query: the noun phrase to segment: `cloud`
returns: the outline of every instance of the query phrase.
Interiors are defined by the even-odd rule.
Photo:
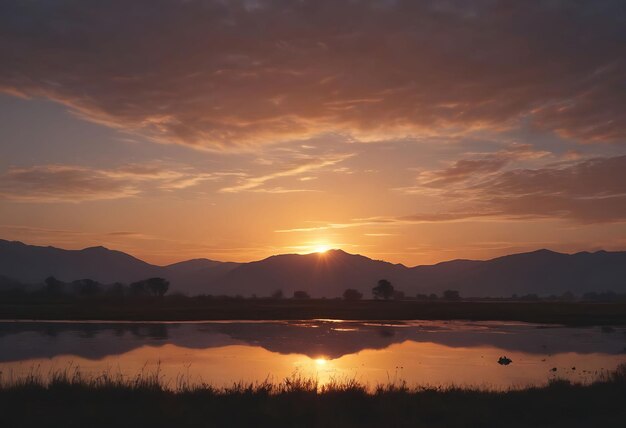
[[[530,144],[524,144],[514,143],[505,149],[494,153],[474,153],[472,158],[458,160],[451,163],[448,167],[438,170],[430,170],[419,172],[417,179],[417,186],[397,189],[405,193],[424,193],[425,188],[439,188],[461,182],[465,182],[473,179],[484,180],[485,176],[499,172],[505,167],[517,161],[536,160],[550,155],[550,152],[534,149]]]
[[[561,163],[534,169],[515,169],[503,170],[488,168],[467,168],[474,172],[463,179],[427,181],[425,186],[411,186],[409,194],[426,193],[440,198],[437,205],[445,208],[401,216],[383,216],[353,219],[345,222],[312,222],[307,226],[274,230],[278,233],[313,233],[322,231],[355,228],[392,228],[411,224],[472,221],[530,221],[540,219],[561,220],[585,224],[619,223],[626,222],[626,156],[592,158],[572,163]],[[433,177],[446,176],[449,169],[431,172]],[[388,233],[365,233],[366,236],[386,236]],[[454,178],[460,174],[448,173]],[[458,162],[451,168],[457,168]]]
[[[292,160],[287,164],[275,171],[264,175],[242,177],[239,183],[235,185],[222,188],[219,192],[228,193],[236,193],[244,191],[252,191],[274,193],[285,193],[307,191],[311,191],[304,189],[285,189],[280,187],[271,189],[265,189],[261,188],[266,182],[280,178],[300,175],[308,172],[337,164],[353,156],[352,154],[328,154],[315,157],[307,156]]]
[[[148,240],[159,239],[152,235],[138,232],[130,231],[96,232],[89,232],[80,230],[55,229],[39,227],[4,224],[0,224],[0,234],[3,238],[9,236],[13,239],[23,240],[27,243],[39,243],[48,245],[50,241],[66,244],[74,244],[78,241],[83,241],[87,245],[101,245],[108,242],[112,239],[118,238],[123,239]]]
[[[486,217],[505,219],[524,219],[541,218],[564,219],[585,223],[620,222],[626,221],[626,156],[602,157],[533,169],[515,169],[493,172],[489,170],[476,171],[471,175],[455,181],[432,180],[425,183],[429,190],[437,190],[440,197],[449,203],[449,208],[445,214],[421,214],[403,218],[412,221],[422,221],[426,219],[442,221]],[[446,170],[431,172],[435,176],[446,176]],[[419,186],[412,188],[414,193],[419,193]]]
[[[183,169],[175,170],[159,163],[152,164],[130,164],[110,169],[101,169],[72,165],[41,165],[21,168],[13,167],[0,176],[0,198],[23,202],[77,202],[116,199],[136,196],[148,189],[167,190],[181,189],[193,186],[203,181],[216,178],[215,174],[201,173]]]
[[[313,232],[336,229],[343,229],[359,227],[363,227],[375,225],[375,226],[392,225],[401,222],[400,219],[393,217],[370,217],[372,218],[354,219],[350,222],[340,223],[312,222],[317,224],[311,226],[276,230],[273,232],[280,233],[294,233]]]
[[[626,136],[626,92],[623,77],[626,73],[626,9],[620,0],[528,2],[508,0],[443,1],[383,0],[340,2],[332,0],[299,1],[273,0],[194,0],[80,1],[9,0],[1,3],[0,91],[25,97],[44,97],[62,103],[80,117],[164,143],[176,143],[210,150],[233,150],[282,141],[299,140],[334,131],[363,141],[438,134],[452,135],[486,129],[496,131],[518,127],[522,123],[580,141],[624,141]]]

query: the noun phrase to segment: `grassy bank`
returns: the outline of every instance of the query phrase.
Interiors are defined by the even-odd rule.
[[[577,325],[626,325],[626,303],[543,302],[483,301],[434,302],[414,301],[376,301],[370,300],[354,301],[314,299],[304,300],[189,298],[173,296],[160,299],[74,299],[15,301],[0,301],[0,319],[77,320],[183,321],[188,320],[231,320],[236,319],[261,320],[324,319],[364,320],[452,320],[457,319],[483,321],[494,320]]]
[[[55,374],[48,383],[37,377],[28,377],[10,382],[5,380],[0,388],[0,427],[236,427],[439,427],[622,427],[626,418],[626,367],[622,366],[615,372],[589,385],[577,385],[557,380],[545,387],[515,391],[497,392],[466,389],[443,389],[409,388],[404,385],[381,386],[369,393],[363,385],[349,381],[319,387],[315,381],[298,378],[287,379],[279,384],[235,385],[229,388],[216,389],[206,385],[191,386],[181,380],[174,391],[163,386],[156,375],[131,379],[120,379],[107,376],[86,379],[79,375]]]

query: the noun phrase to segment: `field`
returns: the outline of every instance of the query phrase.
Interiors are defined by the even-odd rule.
[[[0,303],[0,319],[79,320],[177,321],[208,320],[279,320],[312,319],[375,320],[471,320],[482,321],[493,320],[576,325],[626,325],[626,302],[614,303],[491,301],[460,301],[454,302],[438,301],[434,302],[407,300],[403,301],[377,301],[373,300],[353,301],[322,299],[303,300],[281,299],[249,299],[167,296],[159,299],[118,299],[110,298],[38,300],[3,299]]]

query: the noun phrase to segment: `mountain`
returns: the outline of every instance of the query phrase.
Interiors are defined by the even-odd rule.
[[[626,252],[613,252],[599,251],[594,253],[582,252],[570,255],[544,249],[531,252],[509,255],[485,261],[453,261],[431,266],[421,266],[413,268],[414,274],[411,278],[423,285],[426,292],[437,292],[447,288],[461,290],[461,294],[467,296],[509,296],[513,294],[522,295],[532,293],[540,295],[559,294],[569,291],[579,294],[592,291],[600,292],[609,290],[618,292],[626,292]]]
[[[295,254],[277,255],[259,261],[242,264],[219,279],[213,287],[215,294],[240,295],[250,295],[254,293],[260,296],[268,295],[279,288],[289,297],[295,290],[303,290],[316,297],[329,297],[340,296],[346,288],[362,288],[370,294],[371,284],[381,278],[386,278],[393,282],[404,281],[408,268],[402,265],[395,265],[387,262],[374,260],[358,255],[349,254],[341,250],[330,250],[323,253],[315,253],[303,255]]]
[[[267,296],[280,289],[289,297],[297,290],[303,290],[315,297],[339,297],[346,288],[357,288],[367,297],[378,279],[385,278],[408,295],[420,293],[440,293],[447,288],[459,290],[462,296],[473,297],[523,295],[533,293],[540,295],[560,294],[569,291],[579,294],[592,291],[601,292],[605,291],[626,292],[626,252],[585,252],[566,254],[545,250],[509,255],[485,261],[454,260],[432,265],[409,267],[347,253],[341,250],[330,250],[324,253],[276,255],[259,261],[244,263],[221,262],[207,259],[196,259],[164,266],[152,265],[122,252],[96,247],[79,250],[65,250],[52,247],[41,247],[0,240],[0,276],[24,283],[39,283],[50,274],[64,281],[85,278],[90,278],[103,283],[128,282],[155,276],[165,277],[172,283],[171,290],[192,294]]]
[[[12,278],[25,282],[40,282],[48,276],[53,276],[66,281],[85,278],[90,278],[104,283],[108,283],[122,280],[127,281],[132,281],[158,275],[161,268],[147,263],[125,253],[107,249],[103,247],[92,247],[79,250],[67,250],[51,247],[44,247],[28,245],[23,243],[0,240],[0,274]]]
[[[161,275],[172,282],[172,287],[188,295],[207,294],[216,293],[213,291],[209,291],[207,286],[217,282],[231,271],[241,265],[240,263],[228,262],[222,262],[206,259],[194,259],[165,266]]]
[[[51,247],[34,246],[15,241],[0,240],[0,276],[27,283],[40,283],[49,276],[53,276],[63,281],[71,281],[77,279],[89,278],[105,284],[117,282],[126,283],[157,276],[166,278],[172,282],[172,289],[192,294],[207,293],[202,288],[240,264],[236,263],[227,263],[204,259],[196,259],[164,266],[150,264],[125,253],[101,247],[92,247],[79,250],[68,250]]]

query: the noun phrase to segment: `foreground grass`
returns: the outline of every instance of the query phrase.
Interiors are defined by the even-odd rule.
[[[294,377],[277,384],[265,383],[253,385],[237,384],[229,388],[217,389],[207,385],[190,385],[181,378],[173,390],[162,385],[157,375],[142,376],[132,379],[115,378],[107,375],[85,379],[78,372],[69,375],[65,372],[54,374],[48,382],[35,375],[3,383],[0,387],[0,427],[272,427],[543,427],[623,427],[626,420],[626,366],[621,366],[617,371],[589,385],[572,384],[562,381],[553,382],[545,387],[503,392],[453,388],[445,389],[409,388],[404,384],[381,386],[370,392],[363,386],[353,381],[335,383],[322,387],[312,380]]]
[[[306,300],[233,299],[169,296],[162,299],[115,299],[109,298],[42,300],[1,300],[0,305],[0,319],[73,320],[175,321],[196,320],[233,320],[237,319],[254,320],[333,319],[356,320],[466,320],[485,321],[492,320],[566,324],[571,325],[626,325],[626,303],[473,301],[448,302],[400,301],[351,301],[318,299]]]

